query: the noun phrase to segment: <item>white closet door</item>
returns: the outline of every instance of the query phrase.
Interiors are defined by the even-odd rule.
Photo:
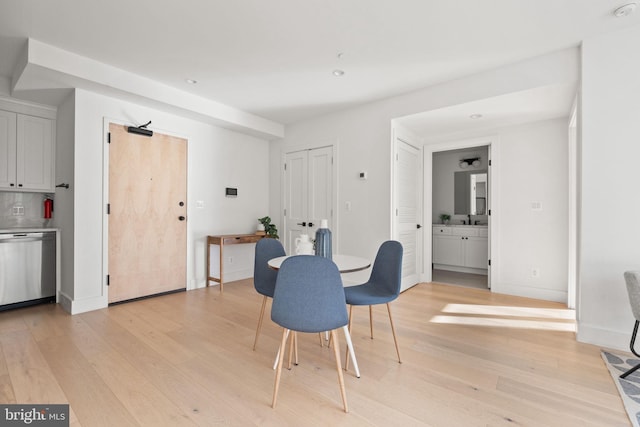
[[[332,229],[332,191],[333,187],[332,176],[332,162],[333,152],[332,147],[324,147],[308,151],[308,163],[309,167],[308,180],[308,189],[309,193],[308,202],[308,233],[313,236],[322,219],[327,219],[329,228]]]
[[[418,283],[420,279],[420,266],[421,248],[420,241],[421,231],[418,227],[420,223],[421,214],[420,203],[420,182],[421,178],[420,150],[397,137],[396,144],[394,191],[395,197],[395,228],[395,238],[403,244],[402,285],[401,289],[404,290]]]
[[[284,180],[285,186],[285,225],[284,236],[280,235],[288,254],[293,254],[295,249],[295,239],[301,234],[308,234],[312,239],[321,219],[327,219],[330,229],[332,228],[333,196],[333,147],[328,147],[317,148],[286,153],[285,160]]]

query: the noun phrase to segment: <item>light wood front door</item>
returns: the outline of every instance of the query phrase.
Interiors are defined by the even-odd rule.
[[[186,288],[186,184],[187,140],[155,133],[150,137],[128,133],[125,126],[110,123],[109,166],[109,278],[108,299],[110,303]]]

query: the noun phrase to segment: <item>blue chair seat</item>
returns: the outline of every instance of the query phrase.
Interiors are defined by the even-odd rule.
[[[397,298],[397,294],[390,295],[386,290],[375,287],[373,287],[369,283],[360,285],[347,287],[344,290],[346,299],[350,305],[370,305],[385,304],[394,300]]]

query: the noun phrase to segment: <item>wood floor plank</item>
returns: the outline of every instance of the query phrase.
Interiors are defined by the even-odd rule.
[[[165,356],[141,341],[134,335],[121,326],[118,321],[112,319],[108,309],[82,314],[83,318],[92,328],[97,333],[101,334],[108,343],[153,385],[194,421],[199,425],[222,425],[234,422],[250,424],[250,420],[242,414],[238,414],[232,411],[197,383],[190,381],[179,371],[178,367],[167,360]]]
[[[4,353],[2,350],[2,345],[0,341],[0,402],[11,404],[15,404],[16,402],[15,396]]]
[[[421,284],[406,291],[391,305],[403,363],[398,363],[385,306],[374,306],[374,340],[369,337],[368,309],[356,307],[352,335],[362,377],[356,378],[351,368],[344,377],[350,413],[343,413],[332,348],[320,347],[316,334],[299,334],[299,365],[283,370],[277,408],[270,408],[274,379],[273,362],[281,337],[281,328],[271,321],[269,304],[256,352],[252,350],[261,300],[249,279],[226,285],[223,296],[213,287],[142,300],[70,317],[56,305],[35,307],[0,313],[0,399],[6,402],[70,403],[73,426],[132,425],[354,426],[389,425],[447,427],[454,426],[505,426],[585,427],[630,425],[617,390],[600,356],[600,347],[576,342],[574,332],[552,329],[574,324],[562,316],[570,312],[562,304],[497,294],[484,290],[434,284]],[[346,346],[341,333],[340,347]]]

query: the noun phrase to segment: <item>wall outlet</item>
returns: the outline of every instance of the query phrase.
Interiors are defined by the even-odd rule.
[[[531,270],[531,277],[534,278],[539,278],[540,276],[540,271],[538,267],[533,267]]]
[[[15,205],[13,206],[12,207],[12,215],[15,216],[24,216],[25,212],[24,210],[24,206],[20,205]]]

